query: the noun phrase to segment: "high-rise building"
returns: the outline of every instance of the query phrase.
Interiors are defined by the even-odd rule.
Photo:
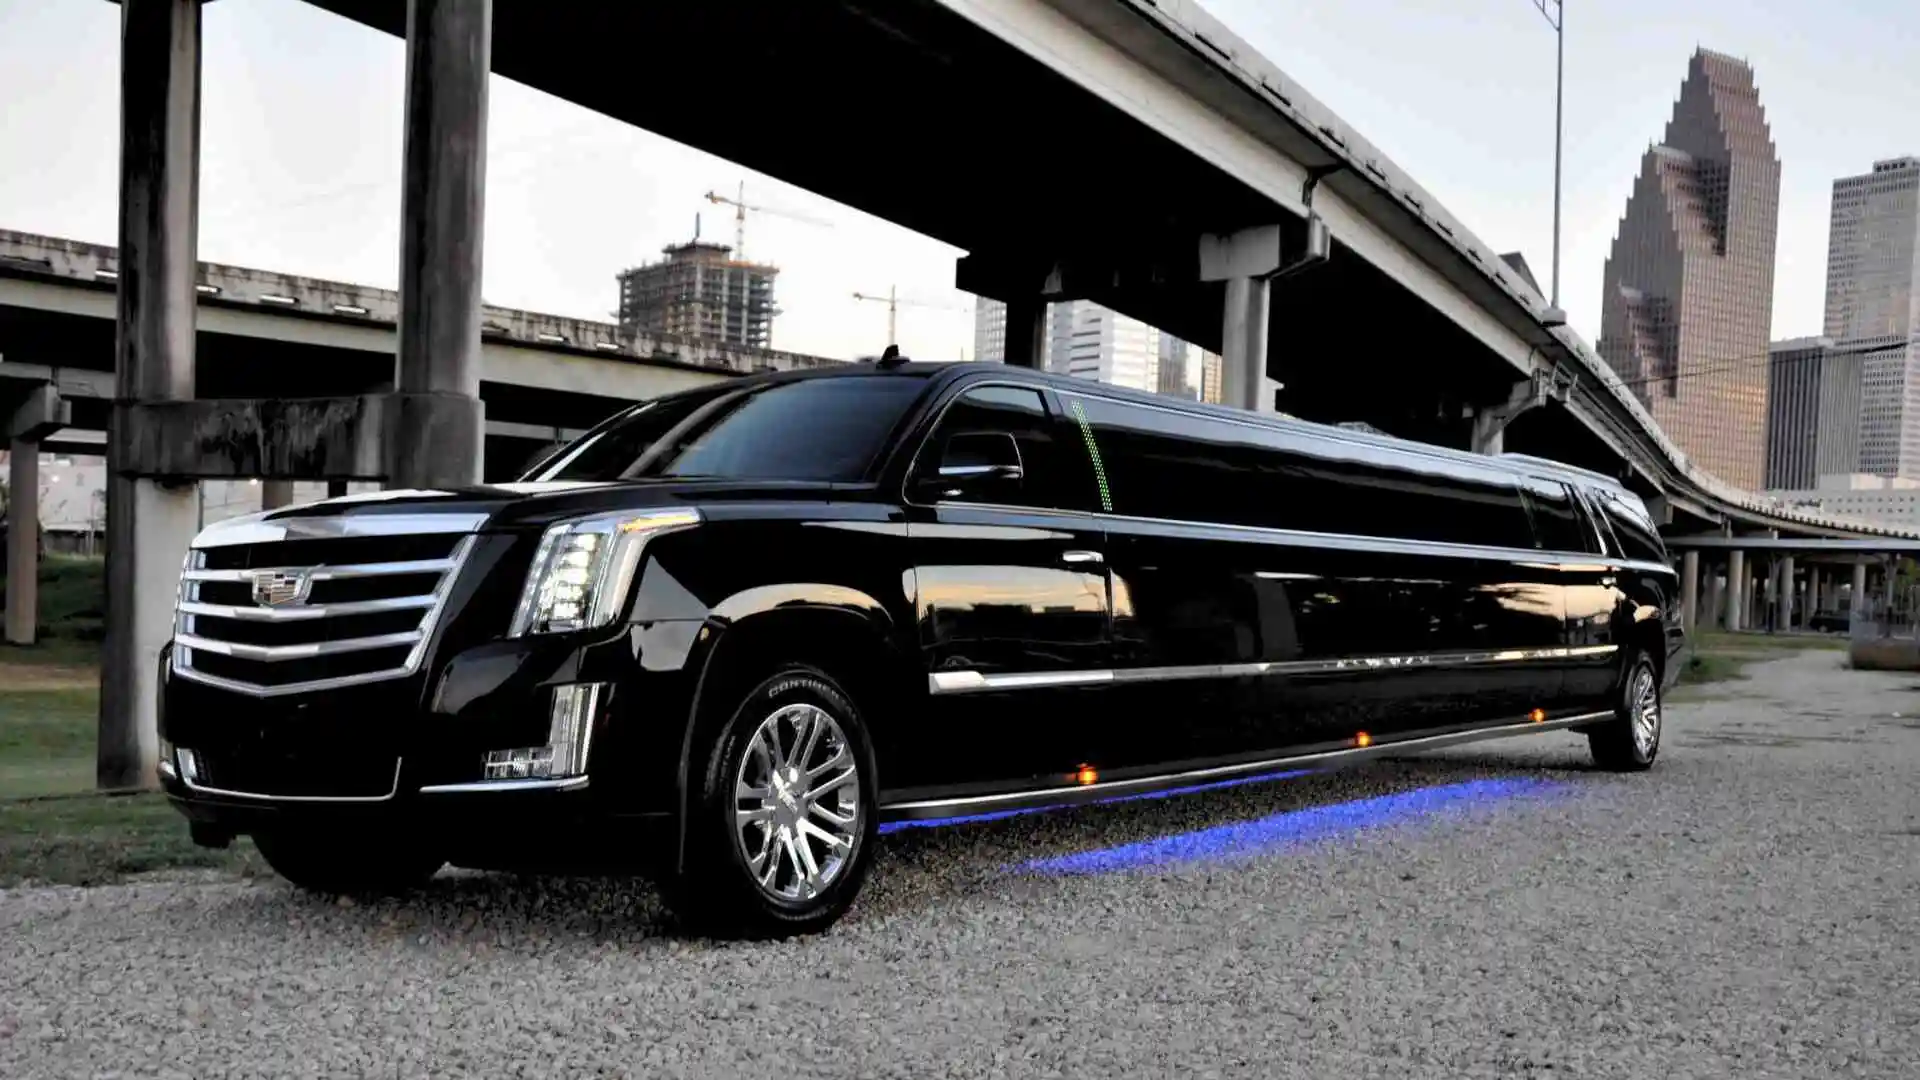
[[[1219,401],[1219,358],[1179,338],[1088,300],[1052,302],[1046,312],[1045,368],[1050,371],[1143,390],[1207,401]],[[1006,305],[983,297],[976,303],[974,359],[985,362],[1004,362],[1006,335]]]
[[[664,248],[665,259],[620,272],[619,324],[625,332],[664,334],[767,349],[774,315],[773,287],[777,267],[732,259],[730,246],[697,240]]]
[[[1920,159],[1904,157],[1874,163],[1871,173],[1836,180],[1832,194],[1824,334],[1834,340],[1836,350],[1861,353],[1864,381],[1858,471],[1885,476],[1920,476],[1920,349],[1916,349],[1916,309],[1920,302],[1916,261],[1920,256]]]
[[[1781,171],[1749,65],[1734,58],[1702,49],[1694,55],[1664,136],[1645,155],[1604,269],[1600,351],[1667,433],[1696,464],[1733,485],[1756,490],[1764,483],[1771,312]]]
[[[1765,488],[1769,489],[1810,489],[1822,475],[1853,473],[1859,456],[1863,358],[1859,354],[1835,349],[1832,339],[1821,337],[1777,342],[1772,346],[1769,370]]]

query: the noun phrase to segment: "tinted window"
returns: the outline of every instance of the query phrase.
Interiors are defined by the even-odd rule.
[[[1542,550],[1591,553],[1597,552],[1597,545],[1574,501],[1570,490],[1563,484],[1553,481],[1529,479],[1524,487],[1538,545]]]
[[[990,496],[983,494],[978,499],[1011,505],[1083,510],[1093,508],[1093,481],[1084,450],[1061,443],[1062,430],[1049,415],[1042,395],[1034,389],[1008,386],[986,386],[967,391],[944,410],[916,465],[922,476],[945,464],[972,464],[980,435],[998,433],[1012,436],[1023,472],[1022,479],[996,486]]]
[[[847,481],[860,480],[925,382],[917,378],[876,375],[828,377],[742,386],[732,385],[652,401],[573,444],[524,480],[610,480],[660,476]]]
[[[1490,471],[1482,478],[1419,469],[1417,460],[1389,457],[1387,452],[1330,441],[1316,445],[1289,433],[1200,416],[1094,398],[1073,397],[1069,404],[1077,419],[1084,417],[1113,512],[1137,516],[1516,548],[1533,548],[1533,531],[1518,489],[1507,476]]]
[[[1647,517],[1625,501],[1611,494],[1602,494],[1597,499],[1619,545],[1624,558],[1660,563],[1668,562],[1663,542]]]

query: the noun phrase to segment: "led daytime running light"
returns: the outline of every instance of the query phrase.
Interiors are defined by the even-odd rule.
[[[625,606],[646,540],[659,533],[690,527],[702,521],[698,511],[688,509],[652,511],[586,518],[558,523],[546,530],[535,553],[508,636],[518,637],[531,633],[561,633],[601,627],[611,622]]]

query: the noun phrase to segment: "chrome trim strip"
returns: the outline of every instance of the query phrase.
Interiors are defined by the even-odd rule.
[[[342,796],[278,795],[202,786],[190,780],[181,779],[188,790],[196,794],[276,802],[328,803],[365,803],[389,801],[398,793],[401,762],[397,759],[390,789],[385,795],[371,796]]]
[[[419,789],[422,794],[473,793],[484,793],[530,791],[575,791],[587,788],[590,777],[582,776],[552,779],[514,779],[425,786]]]
[[[880,812],[893,818],[926,818],[1010,808],[1009,804],[1037,807],[1064,805],[1108,797],[1258,774],[1301,765],[1366,759],[1409,750],[1424,751],[1459,744],[1542,731],[1563,729],[1615,716],[1610,709],[1538,721],[1521,721],[1458,732],[1373,743],[1368,746],[1275,757],[1250,762],[1090,784],[1029,789],[979,796],[894,803],[880,806]]]
[[[178,614],[218,617],[244,621],[284,623],[353,615],[380,613],[432,607],[436,599],[430,593],[417,596],[390,598],[329,604],[293,604],[277,607],[219,605],[199,602],[182,602],[177,605]]]
[[[356,638],[278,646],[264,646],[214,640],[187,633],[176,634],[174,641],[177,646],[241,659],[265,662],[276,662],[415,644],[423,638],[419,630]]]
[[[360,513],[317,516],[294,516],[274,518],[270,512],[217,523],[206,527],[195,539],[191,547],[204,548],[278,542],[287,540],[450,533],[470,533],[478,530],[492,515],[482,512]],[[362,497],[348,496],[351,501],[362,502],[373,501]],[[402,492],[379,493],[390,498],[406,494]],[[338,505],[341,500],[329,500],[325,505]]]
[[[183,580],[207,582],[251,583],[258,574],[282,571],[304,574],[310,581],[325,581],[408,574],[442,573],[453,568],[458,561],[454,556],[443,559],[403,561],[332,566],[256,568],[224,570],[194,569],[183,570]]]
[[[1392,670],[1404,668],[1446,668],[1614,655],[1619,645],[1601,645],[1387,656],[1348,657],[1311,660],[1168,666],[1121,669],[1097,669],[1048,672],[986,674],[972,670],[935,671],[928,676],[928,693],[938,695],[1207,678],[1236,678],[1254,676],[1339,673],[1364,670]]]

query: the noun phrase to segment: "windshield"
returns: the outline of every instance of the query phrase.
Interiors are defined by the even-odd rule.
[[[728,384],[649,402],[602,429],[585,436],[521,478],[528,481],[578,480],[603,481],[661,476],[840,481],[861,480],[903,412],[925,386],[920,378],[854,375],[748,385]]]

